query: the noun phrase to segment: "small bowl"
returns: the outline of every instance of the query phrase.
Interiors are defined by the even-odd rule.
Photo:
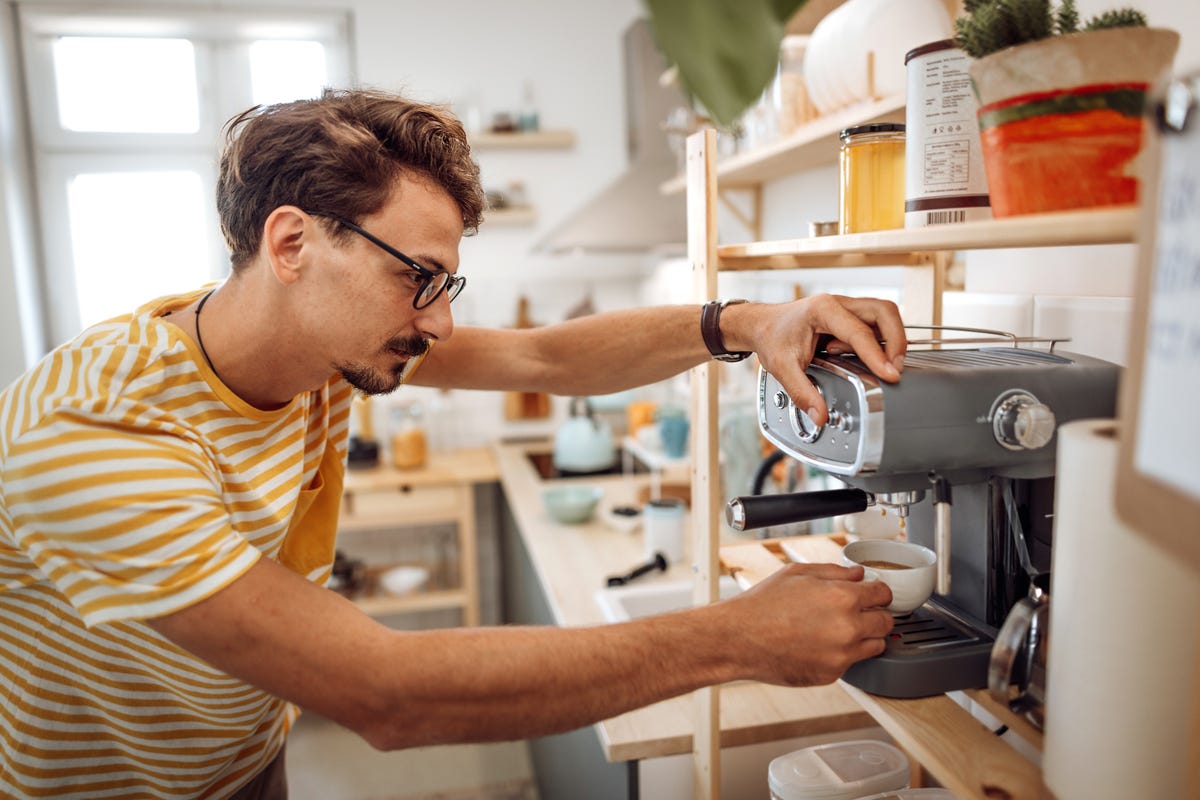
[[[588,521],[593,515],[599,501],[603,495],[603,490],[594,486],[568,485],[570,486],[558,486],[545,489],[542,494],[543,505],[549,515],[556,521],[566,524],[578,524]]]
[[[386,571],[379,576],[379,586],[387,594],[393,596],[403,596],[416,591],[425,585],[429,577],[429,571],[423,567],[409,566],[400,566]]]

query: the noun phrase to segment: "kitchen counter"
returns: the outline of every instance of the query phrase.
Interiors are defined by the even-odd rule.
[[[625,573],[644,560],[641,534],[618,531],[602,521],[604,508],[635,502],[638,490],[650,484],[651,476],[646,474],[593,477],[585,481],[606,491],[594,520],[582,525],[562,525],[550,519],[541,506],[540,492],[547,484],[579,482],[579,478],[555,481],[542,479],[531,465],[526,453],[549,450],[549,442],[497,443],[493,448],[500,479],[523,543],[556,622],[560,626],[587,626],[606,622],[593,597],[609,575]],[[875,721],[840,685],[805,688],[785,688],[750,682],[740,682],[723,687],[721,695],[721,745],[728,747],[870,727]],[[612,763],[688,753],[692,752],[693,700],[689,694],[623,714],[595,725],[605,757]],[[671,565],[665,573],[639,578],[639,582],[691,580],[689,563]]]

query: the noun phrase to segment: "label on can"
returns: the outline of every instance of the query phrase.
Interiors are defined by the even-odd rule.
[[[968,68],[971,59],[950,40],[942,40],[911,50],[907,56],[907,104],[906,111],[907,147],[905,191],[905,227],[910,228],[991,218],[991,212],[976,115],[977,103],[971,88]]]

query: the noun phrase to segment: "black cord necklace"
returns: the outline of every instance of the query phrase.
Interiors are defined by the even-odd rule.
[[[202,309],[207,301],[216,290],[214,289],[205,295],[198,304],[195,310],[196,341],[206,362],[216,377],[223,383],[224,382],[215,367],[205,348],[200,330],[199,317]]]

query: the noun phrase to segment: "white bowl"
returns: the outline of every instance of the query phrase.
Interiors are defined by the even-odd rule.
[[[394,596],[401,596],[409,594],[421,588],[428,581],[429,571],[423,567],[409,566],[402,566],[390,569],[380,575],[379,580],[381,589],[387,594]]]

